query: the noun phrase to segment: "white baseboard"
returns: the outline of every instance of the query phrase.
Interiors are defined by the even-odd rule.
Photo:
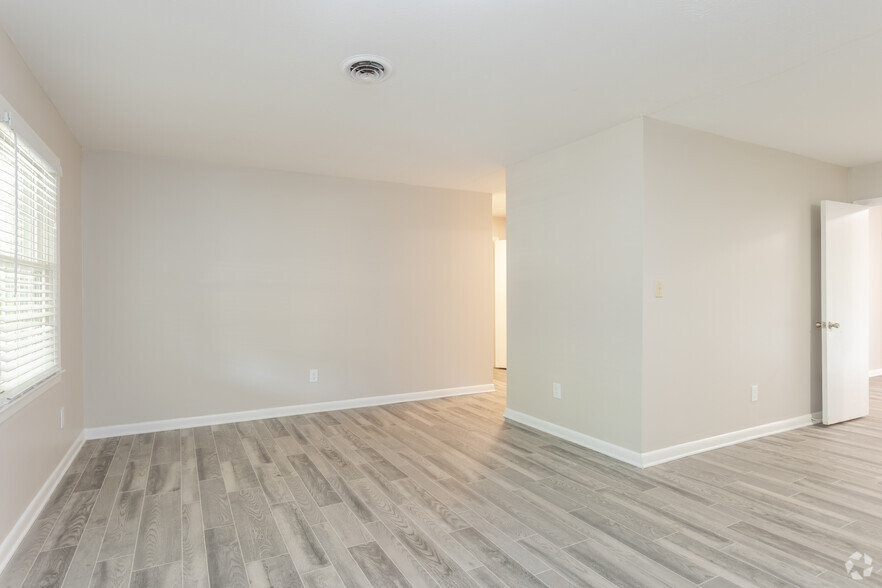
[[[0,573],[4,569],[51,496],[53,492],[83,445],[85,440],[84,432],[81,432],[70,447],[65,455],[37,493],[4,540],[0,544]]]
[[[495,390],[494,384],[488,384],[418,392],[360,398],[290,406],[190,417],[90,428],[85,429],[86,439],[95,439],[221,424],[296,415],[375,406],[472,394],[491,392]]]
[[[882,368],[879,369],[869,370],[869,377],[874,377],[882,375]]]
[[[801,416],[770,423],[681,444],[661,449],[643,453],[642,456],[644,468],[696,454],[766,436],[781,433],[813,424],[811,413]]]
[[[505,418],[528,426],[590,449],[632,465],[639,467],[643,467],[640,453],[607,442],[520,412],[507,408],[504,413]]]
[[[814,424],[812,418],[819,418],[820,413],[810,414],[745,429],[647,452],[641,453],[618,446],[549,422],[507,408],[504,414],[505,418],[531,427],[635,466],[645,468],[715,449],[770,435],[784,432]]]

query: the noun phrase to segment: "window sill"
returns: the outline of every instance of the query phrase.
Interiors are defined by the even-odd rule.
[[[45,392],[59,383],[64,370],[59,368],[59,370],[7,402],[0,404],[0,424],[8,419],[45,393]]]

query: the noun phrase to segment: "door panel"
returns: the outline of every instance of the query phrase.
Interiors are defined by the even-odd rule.
[[[869,413],[868,348],[869,344],[869,209],[863,206],[824,200],[821,204],[821,300],[823,424],[831,424],[864,416]]]

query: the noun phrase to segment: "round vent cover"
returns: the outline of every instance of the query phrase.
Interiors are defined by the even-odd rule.
[[[355,55],[345,60],[341,65],[342,72],[354,81],[365,84],[375,84],[383,81],[391,75],[391,65],[387,60],[379,56],[366,54],[360,55]]]

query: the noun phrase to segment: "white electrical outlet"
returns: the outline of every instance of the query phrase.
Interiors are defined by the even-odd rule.
[[[655,294],[656,298],[663,298],[663,284],[662,280],[658,280],[656,283],[656,290]]]
[[[561,399],[561,384],[557,382],[553,383],[553,397],[557,399]]]
[[[751,401],[754,402],[758,401],[758,385],[752,385],[751,388]]]
[[[311,368],[309,372],[309,381],[310,383],[314,383],[318,382],[319,375],[318,373],[318,369],[314,368]]]
[[[64,425],[64,418],[65,416],[64,411],[64,407],[60,407],[60,428],[63,429]]]

